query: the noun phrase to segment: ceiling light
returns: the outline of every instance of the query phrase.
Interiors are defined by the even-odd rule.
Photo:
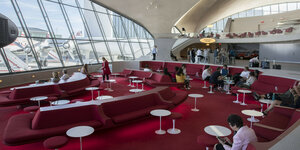
[[[211,25],[207,25],[208,28],[212,28],[213,27],[212,23]]]
[[[217,41],[213,38],[202,38],[201,37],[200,42],[208,44],[213,43],[214,43]]]

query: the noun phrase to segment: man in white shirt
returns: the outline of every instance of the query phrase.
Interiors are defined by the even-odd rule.
[[[156,60],[157,49],[157,45],[155,45],[152,51],[153,59],[151,60]]]
[[[200,63],[202,58],[203,58],[203,53],[201,49],[198,49],[197,52],[197,59],[198,63]]]
[[[240,77],[241,77],[246,81],[248,78],[250,73],[249,68],[250,67],[245,66],[244,71],[241,72]]]
[[[208,49],[204,49],[203,55],[204,59],[204,63],[208,62],[208,54],[209,50]]]
[[[67,70],[65,69],[63,69],[62,74],[63,72],[63,76],[59,79],[65,81],[69,79],[71,77],[67,74]]]
[[[202,73],[202,79],[208,81],[211,75],[211,71],[212,71],[210,67],[211,66],[207,66],[206,68]]]

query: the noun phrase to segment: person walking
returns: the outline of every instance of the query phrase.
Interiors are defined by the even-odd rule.
[[[157,49],[157,45],[155,45],[152,51],[153,59],[151,60],[156,60]]]
[[[102,65],[101,70],[102,68],[103,76],[103,81],[105,81],[105,75],[108,81],[109,80],[109,76],[111,73],[108,62],[105,57],[102,57],[103,62]]]

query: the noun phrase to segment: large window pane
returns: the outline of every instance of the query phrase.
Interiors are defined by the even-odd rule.
[[[85,34],[84,31],[84,27],[81,17],[79,13],[78,8],[67,6],[65,6],[66,11],[72,26],[72,28],[74,32],[75,36],[78,36],[76,37],[87,39]]]
[[[79,40],[77,41],[78,45],[78,46],[80,50],[81,55],[83,62],[83,63],[88,64],[98,63],[97,62],[97,61],[94,54],[90,41],[84,40]]]
[[[19,6],[21,10],[28,28],[30,33],[31,37],[39,37],[46,38],[50,35],[48,35],[48,30],[43,17],[41,13],[40,9],[36,0],[19,0],[18,3]]]
[[[107,48],[104,42],[100,41],[95,41],[94,43],[96,48],[97,54],[100,58],[103,57],[105,57],[108,61],[112,61],[110,58],[109,54],[107,50]],[[100,62],[102,62],[102,59],[99,59]]]
[[[262,7],[258,7],[260,8],[255,8],[254,11],[254,16],[262,16],[263,15],[263,11]]]
[[[0,1],[0,7],[1,5],[0,13],[4,15],[14,22],[18,28],[19,30],[19,35],[20,37],[22,33],[21,29],[21,26],[18,18],[16,14],[15,13],[14,9],[10,1]],[[24,34],[24,32],[22,36],[26,36]]]
[[[26,38],[24,38],[18,37],[13,43],[3,48],[4,49],[4,53],[7,58],[9,62],[9,64],[13,72],[28,71],[38,69],[36,61],[33,55],[30,47],[28,43]],[[33,40],[34,44],[38,44],[38,41]]]
[[[246,17],[246,11],[241,12],[239,14],[239,18],[243,18]]]
[[[0,74],[4,73],[8,73],[8,70],[5,63],[3,58],[1,54],[0,55]],[[5,54],[4,49],[1,48],[0,51],[2,51],[3,54]]]
[[[287,3],[281,3],[283,4],[279,4],[279,9],[280,13],[286,12],[287,10]]]
[[[251,17],[254,16],[254,9],[249,9],[251,10],[247,10],[247,17]]]
[[[125,40],[124,40],[120,42],[120,44],[122,48],[125,60],[133,60],[133,56],[131,50],[131,49],[128,42]]]
[[[297,9],[297,3],[288,3],[288,11],[292,11]]]
[[[69,38],[71,37],[68,29],[64,18],[60,7],[58,3],[49,2],[47,1],[43,1],[44,6],[48,16],[51,23],[52,29],[53,27],[54,33],[56,38]]]
[[[123,60],[123,57],[120,52],[118,45],[116,41],[112,42],[108,42],[109,45],[111,50],[111,54],[114,61],[119,61]]]
[[[263,15],[270,15],[270,6],[266,6],[264,7],[263,8]]]
[[[279,13],[279,11],[278,4],[274,4],[276,5],[271,5],[271,14],[275,14]]]
[[[64,62],[64,65],[67,66],[81,65],[80,58],[79,60],[78,54],[76,50],[74,41],[72,40],[57,40],[59,49],[62,55],[62,58]]]

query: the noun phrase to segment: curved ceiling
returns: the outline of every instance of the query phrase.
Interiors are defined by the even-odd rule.
[[[171,28],[175,25],[180,29],[184,27],[188,33],[198,33],[204,28],[208,25],[213,23],[221,19],[236,13],[252,8],[278,3],[298,1],[300,0],[184,0],[126,0],[122,1],[112,0],[92,0],[97,3],[98,3],[127,17],[132,19],[143,26],[148,29],[155,38],[168,37],[172,37]]]

